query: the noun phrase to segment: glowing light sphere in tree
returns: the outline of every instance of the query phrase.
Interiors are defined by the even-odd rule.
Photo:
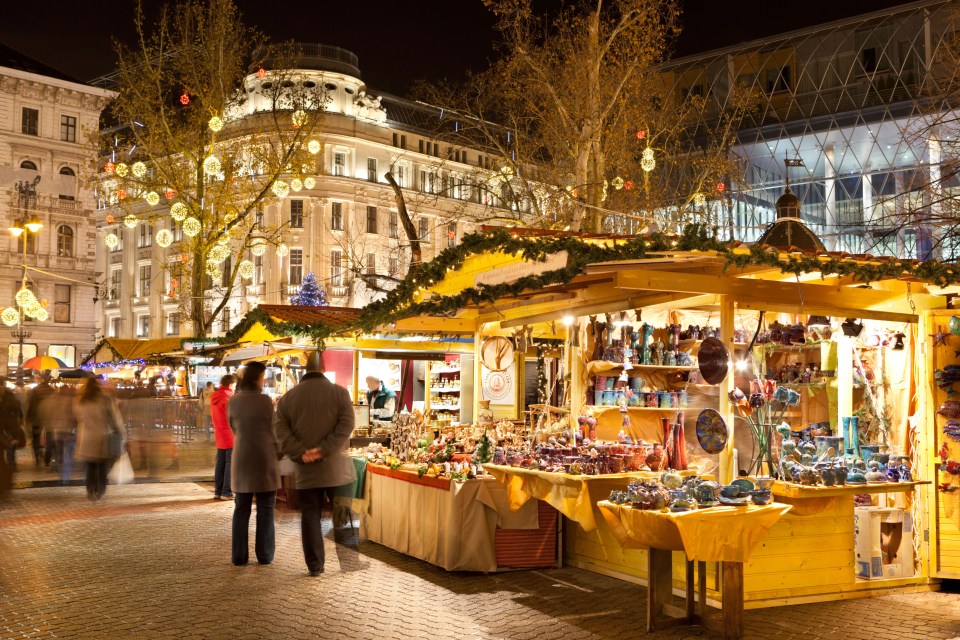
[[[119,200],[123,200],[127,198],[127,191],[123,188],[122,187],[117,190],[117,197]]]
[[[281,258],[285,257],[289,254],[289,250],[288,246],[284,243],[280,243],[276,249],[277,256]]]
[[[228,246],[218,244],[211,248],[208,254],[208,259],[218,264],[224,262],[232,253]]]
[[[223,274],[222,270],[218,264],[210,262],[206,263],[206,273],[212,277],[213,279],[217,279],[221,278]]]
[[[237,212],[232,210],[223,215],[224,224],[228,224],[236,220],[237,216]]]
[[[160,200],[160,196],[155,192],[151,191],[146,194],[144,198],[147,203],[152,206],[156,206]]]
[[[217,239],[217,244],[223,246],[227,245],[230,241],[230,237],[229,232],[223,232]]]
[[[303,180],[303,187],[309,190],[315,188],[316,184],[316,180],[312,177],[308,177]]]
[[[119,244],[119,239],[117,235],[113,233],[110,233],[105,236],[104,240],[105,244],[108,248],[112,250],[116,248]]]
[[[617,176],[610,182],[615,190],[619,190],[623,189],[624,183],[624,178]]]
[[[702,193],[698,192],[693,195],[693,204],[697,207],[701,207],[705,206],[706,202],[706,196]]]
[[[31,318],[37,319],[40,314],[45,311],[38,302],[33,304],[30,304],[23,307],[24,314]]]
[[[104,171],[109,174],[114,172],[116,164],[112,162],[107,162],[104,166]]]
[[[167,248],[172,244],[174,237],[171,231],[167,229],[162,229],[157,232],[155,239],[156,243],[162,248]]]
[[[310,154],[316,155],[321,149],[321,143],[317,140],[313,139],[308,142],[307,147]]]
[[[184,220],[182,225],[184,234],[190,237],[194,237],[198,235],[202,229],[200,221],[193,217],[190,217]]]
[[[287,196],[289,192],[289,185],[285,181],[281,180],[276,180],[273,184],[271,188],[272,192],[279,198],[283,198]]]
[[[644,149],[641,158],[641,166],[642,170],[649,173],[651,171],[656,167],[656,163],[653,149],[649,147]]]
[[[254,275],[255,271],[255,266],[253,262],[248,260],[242,260],[238,265],[238,273],[242,278],[247,279],[252,279]]]
[[[133,214],[129,214],[123,218],[123,223],[125,227],[132,229],[136,227],[138,223],[138,218]]]
[[[266,77],[266,73],[267,73],[265,69],[261,67],[262,68],[258,68],[257,73],[257,77],[262,79],[262,78]]]
[[[297,109],[299,110],[294,111],[291,117],[294,128],[299,128],[305,125],[307,121],[307,115],[305,111]]]
[[[181,202],[177,202],[172,205],[170,210],[170,214],[173,219],[178,222],[182,221],[188,216],[189,210],[187,206]]]
[[[41,307],[39,308],[34,316],[35,319],[41,322],[45,321],[49,318],[49,314],[47,310]]]
[[[224,121],[218,116],[212,116],[208,122],[208,126],[211,131],[216,132],[221,131],[224,125]]]
[[[185,106],[189,104],[190,102],[190,97],[188,93],[184,92],[180,97],[179,100],[181,104]]]
[[[142,178],[146,174],[147,170],[145,163],[138,161],[131,166],[131,171],[134,176],[138,178]]]
[[[129,167],[124,163],[118,163],[115,165],[114,172],[118,177],[126,177],[129,172]]]
[[[261,256],[265,255],[267,248],[267,243],[265,239],[257,237],[252,239],[250,244],[250,248],[251,252],[254,256]]]
[[[290,188],[295,192],[300,192],[303,188],[303,182],[299,178],[295,178],[290,182]]]
[[[215,156],[211,155],[204,160],[203,165],[203,169],[206,174],[216,174],[221,172],[222,165],[219,159]]]
[[[19,319],[19,313],[17,309],[12,307],[7,307],[0,314],[0,320],[7,326],[12,326],[17,324]]]
[[[176,191],[172,188],[167,188],[164,192],[164,196],[167,200],[171,200],[176,197]]]
[[[26,287],[22,287],[15,295],[15,300],[20,307],[28,307],[38,303],[37,299],[32,291]]]

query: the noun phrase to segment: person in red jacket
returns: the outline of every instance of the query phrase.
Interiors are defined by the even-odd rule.
[[[230,481],[232,452],[234,444],[234,437],[228,421],[227,412],[229,400],[233,396],[236,377],[230,373],[222,377],[218,389],[212,394],[210,402],[211,417],[213,424],[217,453],[214,480],[214,500],[233,498]]]

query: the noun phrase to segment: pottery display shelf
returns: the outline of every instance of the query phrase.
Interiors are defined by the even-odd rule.
[[[841,486],[805,485],[794,483],[777,481],[773,487],[773,494],[777,496],[796,498],[817,498],[867,494],[895,493],[911,491],[917,486],[931,484],[931,481],[916,481],[889,483],[846,484]]]

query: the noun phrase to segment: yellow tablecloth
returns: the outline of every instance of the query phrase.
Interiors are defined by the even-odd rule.
[[[638,478],[656,478],[661,474],[654,472],[636,472],[595,476],[573,475],[532,470],[506,466],[485,464],[483,469],[505,486],[507,493],[507,504],[511,510],[517,510],[532,500],[544,500],[569,519],[579,523],[586,532],[597,528],[593,509],[596,502],[607,497],[612,488],[624,488],[632,480]]]
[[[602,515],[623,548],[652,548],[685,551],[689,560],[709,562],[723,561],[743,563],[768,531],[792,506],[776,503],[762,506],[734,507],[722,506],[679,513],[666,513],[636,509],[602,500],[598,505]]]

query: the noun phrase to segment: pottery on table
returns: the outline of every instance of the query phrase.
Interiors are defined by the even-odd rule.
[[[754,483],[757,489],[766,490],[772,489],[775,482],[775,478],[768,476],[759,476],[754,478]]]
[[[701,507],[715,506],[718,502],[720,490],[719,484],[713,481],[703,481],[698,484],[696,488],[696,494],[697,500]]]
[[[844,446],[844,438],[841,436],[824,436],[815,436],[816,455],[818,459],[832,458],[842,454]]]
[[[757,489],[750,492],[751,499],[755,505],[763,505],[770,504],[773,500],[772,491],[768,489]]]

